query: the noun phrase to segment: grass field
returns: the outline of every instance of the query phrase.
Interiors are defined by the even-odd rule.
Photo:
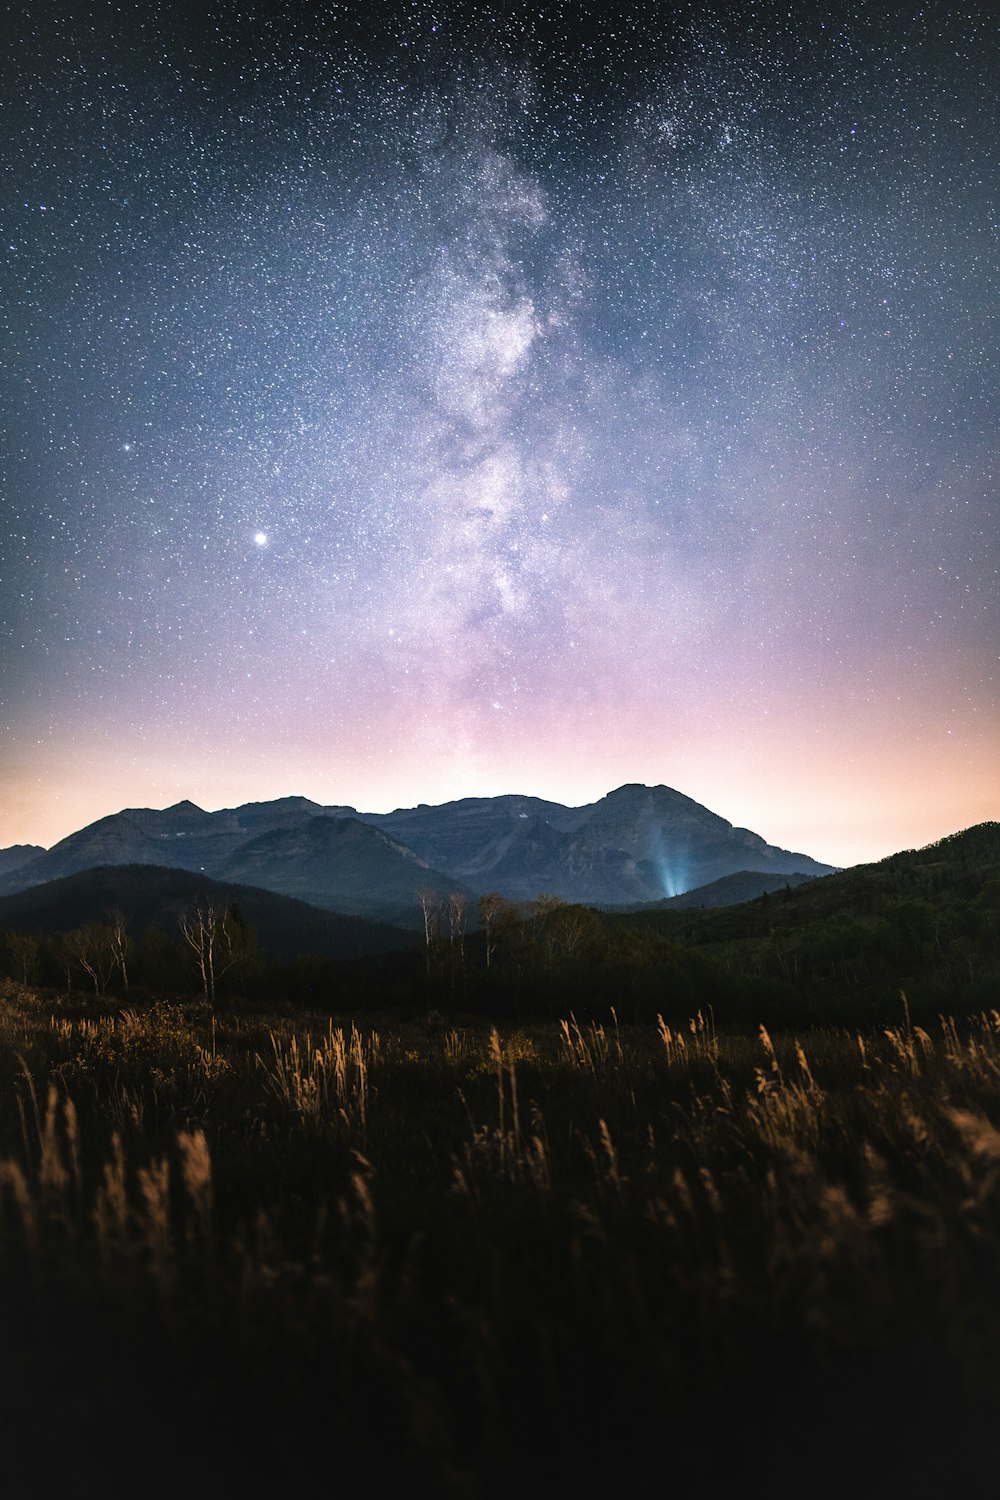
[[[710,1017],[641,1027],[564,1022],[497,1029],[456,1019],[409,1020],[223,1013],[165,1004],[101,1015],[8,982],[0,1006],[0,1252],[3,1258],[5,1465],[37,1494],[58,1478],[82,1494],[276,1493],[303,1496],[414,1493],[483,1497],[520,1493],[713,1494],[743,1483],[791,1494],[983,1492],[1000,1451],[1000,1014],[913,1027],[901,999],[898,1024],[874,1031],[716,1032]]]

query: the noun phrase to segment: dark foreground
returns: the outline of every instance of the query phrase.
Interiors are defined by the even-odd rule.
[[[335,1495],[726,1494],[736,1487],[790,1495],[993,1494],[1000,1437],[1000,1015],[896,1027],[869,1034],[833,1029],[790,1035],[717,1034],[703,1015],[680,1027],[477,1026],[262,1019],[162,1006],[97,1018],[8,984],[0,1015],[0,1205],[3,1462],[8,1494],[331,1496]]]

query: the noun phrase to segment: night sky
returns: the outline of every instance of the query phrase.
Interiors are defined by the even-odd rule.
[[[371,810],[516,790],[582,804],[627,781],[665,782],[772,841],[839,864],[874,858],[1000,814],[1000,521],[998,513],[1000,51],[990,6],[759,5],[439,4],[287,4],[38,4],[4,6],[2,113],[2,511],[0,515],[0,843],[50,842],[107,811],[190,798],[209,808],[294,793]]]

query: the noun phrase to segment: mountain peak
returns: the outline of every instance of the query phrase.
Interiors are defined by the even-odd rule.
[[[400,912],[413,902],[417,883],[434,887],[439,893],[499,891],[511,899],[532,900],[543,890],[568,900],[617,905],[662,899],[748,869],[769,874],[825,874],[831,869],[802,855],[767,845],[759,835],[738,828],[672,787],[626,782],[594,803],[576,809],[526,795],[460,799],[437,807],[427,805],[370,815],[293,796],[207,813],[187,798],[166,809],[127,809],[71,835],[53,850],[0,873],[0,889],[19,889],[88,868],[125,864],[157,864],[257,885],[343,910]]]
[[[656,800],[672,799],[690,805],[694,800],[672,787],[663,784],[625,783],[608,793],[602,800],[606,801],[611,798],[621,798],[641,796],[646,796]]]
[[[266,808],[289,810],[294,809],[324,811],[323,806],[310,799],[300,795],[287,795],[282,797],[259,802],[252,802],[240,805],[239,811]]]

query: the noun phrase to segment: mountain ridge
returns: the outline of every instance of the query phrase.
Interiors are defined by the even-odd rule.
[[[818,876],[832,873],[835,867],[767,843],[760,835],[731,823],[672,787],[625,783],[594,802],[576,808],[527,795],[507,794],[367,814],[346,805],[323,806],[298,795],[208,812],[186,798],[164,809],[127,808],[94,821],[45,850],[5,868],[0,850],[0,896],[89,868],[127,864],[164,866],[253,885],[346,913],[394,920],[416,908],[418,887],[441,899],[456,890],[469,900],[493,890],[513,900],[532,900],[542,893],[585,904],[618,906],[664,900],[741,871]]]

